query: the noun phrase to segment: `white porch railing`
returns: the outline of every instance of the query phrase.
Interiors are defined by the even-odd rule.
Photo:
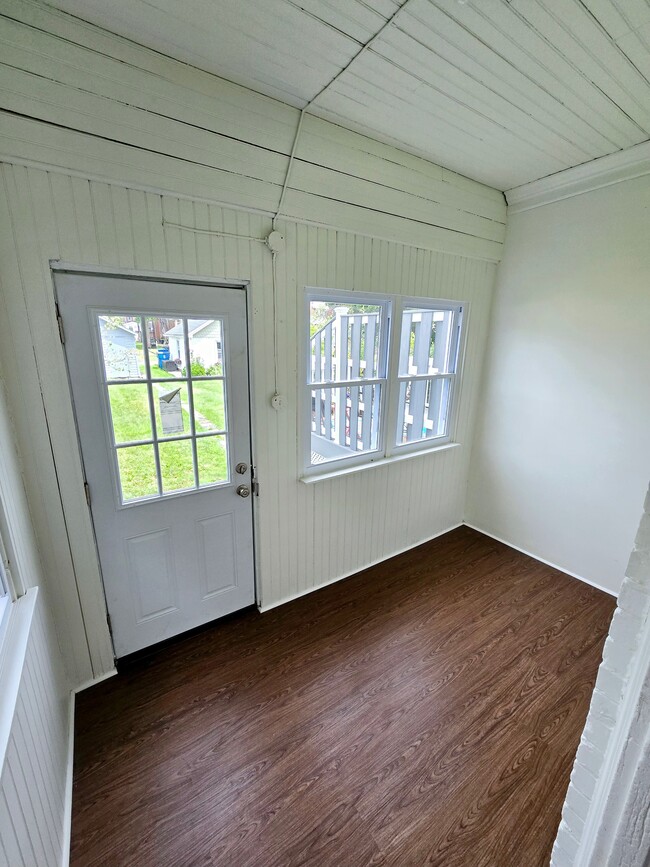
[[[379,312],[349,313],[347,307],[335,308],[335,316],[311,337],[310,350],[312,393],[312,464],[376,448],[379,422],[380,379]],[[396,442],[403,444],[445,435],[449,402],[453,373],[450,369],[455,317],[450,310],[407,309],[402,312],[399,347],[397,425]],[[359,385],[350,383],[358,379]]]
[[[326,459],[338,457],[357,451],[366,451],[377,446],[379,386],[375,384],[336,386],[336,382],[377,378],[379,365],[379,312],[347,314],[347,308],[336,308],[335,317],[312,336],[310,341],[311,379],[315,384],[312,391],[312,452]],[[319,381],[328,385],[318,386]]]
[[[447,370],[451,341],[452,316],[438,310],[404,310],[401,324],[399,365],[400,387],[398,407],[398,423],[401,424],[399,442],[406,443],[444,434],[447,422],[446,409],[448,402],[450,380],[445,378],[429,379],[406,379],[406,377],[433,376]]]

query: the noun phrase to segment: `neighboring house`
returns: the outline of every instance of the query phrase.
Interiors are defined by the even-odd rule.
[[[136,335],[136,339],[139,340],[140,338],[140,327],[139,320],[132,320],[130,321],[126,321],[122,323],[122,326],[130,331]]]
[[[179,321],[173,318],[168,318],[160,316],[151,316],[147,318],[147,329],[150,345],[154,345],[163,342],[167,331],[177,325]]]
[[[136,335],[129,327],[117,323],[106,317],[100,317],[100,332],[103,354],[105,362],[106,375],[108,379],[119,379],[140,378],[140,371],[138,361],[138,353],[136,345]]]
[[[193,360],[199,361],[207,368],[222,363],[222,337],[220,320],[187,319],[190,350],[190,354]],[[169,340],[170,356],[171,360],[180,362],[180,367],[186,367],[185,348],[182,322],[167,331],[164,336]]]

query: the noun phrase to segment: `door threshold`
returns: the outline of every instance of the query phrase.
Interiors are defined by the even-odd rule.
[[[256,604],[252,604],[183,632],[149,646],[116,659],[116,667],[118,674],[129,672],[136,668],[145,667],[152,661],[171,646],[175,646],[199,634],[213,630],[224,624],[233,622],[234,620],[248,616],[253,613],[260,614]]]

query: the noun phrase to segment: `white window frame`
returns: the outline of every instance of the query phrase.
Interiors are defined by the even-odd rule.
[[[0,536],[0,644],[1,644],[5,633],[11,612],[12,605],[16,600],[16,594],[10,570],[8,556],[1,535]]]
[[[305,475],[316,475],[331,472],[334,468],[351,467],[369,463],[383,457],[385,451],[386,435],[386,428],[383,422],[386,412],[389,371],[389,341],[393,299],[391,296],[361,293],[338,290],[308,288],[305,294],[305,317],[303,321],[303,341],[304,345],[303,364],[304,381],[306,385],[304,402],[307,409],[302,417],[306,419],[306,428],[303,423],[304,433],[303,469]],[[339,300],[343,303],[380,306],[387,327],[380,332],[379,353],[379,373],[384,373],[375,379],[363,380],[360,384],[365,385],[380,384],[379,429],[376,449],[331,460],[319,465],[311,465],[311,394],[315,384],[310,382],[311,359],[310,338],[310,303],[319,300]],[[336,382],[334,387],[342,387],[359,384],[357,380]]]
[[[398,313],[394,320],[401,325],[403,313],[409,308],[417,308],[423,310],[448,311],[454,314],[453,326],[455,330],[450,349],[450,355],[454,360],[454,373],[448,373],[412,375],[399,373],[400,328],[394,326],[391,338],[392,347],[391,372],[389,380],[390,409],[388,423],[393,433],[390,449],[386,456],[425,451],[441,447],[454,441],[457,417],[460,370],[464,343],[466,304],[429,298],[399,297]],[[419,439],[410,443],[397,443],[399,394],[401,382],[415,380],[449,379],[450,383],[447,432],[444,436]]]
[[[301,330],[301,362],[300,378],[302,394],[299,401],[302,450],[302,478],[307,480],[386,462],[414,453],[432,452],[456,442],[455,438],[459,407],[468,312],[468,303],[435,298],[380,294],[312,287],[306,287]],[[310,332],[310,305],[312,301],[338,301],[343,303],[381,306],[385,324],[380,337],[380,370],[383,361],[384,376],[376,379],[362,380],[361,384],[370,385],[376,383],[381,385],[378,440],[376,449],[337,458],[318,464],[311,464],[311,394],[315,384],[310,381],[311,361]],[[431,380],[438,378],[450,379],[447,434],[441,437],[431,437],[404,444],[397,444],[400,382],[415,379],[413,375],[399,375],[400,328],[403,312],[409,307],[453,312],[455,333],[452,353],[455,360],[455,371],[451,373],[421,375],[416,378]],[[336,387],[355,385],[357,380],[336,382]]]

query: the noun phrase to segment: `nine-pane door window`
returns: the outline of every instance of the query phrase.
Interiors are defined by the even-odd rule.
[[[224,345],[225,327],[222,319],[197,319],[142,313],[126,315],[112,311],[95,314],[102,359],[104,391],[109,410],[116,469],[122,504],[223,484],[229,482],[229,439]]]

